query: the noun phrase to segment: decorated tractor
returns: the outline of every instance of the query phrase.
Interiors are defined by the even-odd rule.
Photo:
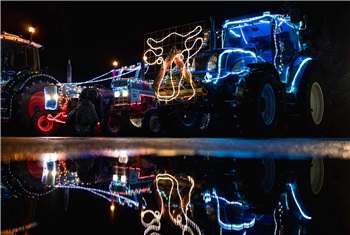
[[[36,119],[32,122],[36,122],[35,129],[38,135],[54,135],[60,126],[70,129],[75,128],[75,124],[76,111],[81,101],[83,93],[95,91],[96,97],[93,102],[99,119],[98,130],[102,135],[112,137],[120,136],[138,130],[150,135],[155,135],[160,134],[160,127],[154,114],[155,100],[154,92],[151,87],[152,82],[142,80],[140,73],[142,67],[140,63],[136,65],[127,66],[117,69],[115,68],[102,76],[80,83],[62,83],[54,85],[49,85],[44,88],[45,94],[45,110],[39,112]],[[111,80],[111,88],[106,88],[98,83],[107,80]]]
[[[75,125],[76,111],[83,98],[87,93],[94,94],[94,98],[93,101],[99,120],[103,120],[104,113],[108,110],[113,98],[113,92],[111,89],[107,88],[100,84],[89,85],[65,84],[60,83],[56,85],[49,85],[44,88],[45,98],[45,110],[38,112],[35,119],[33,119],[33,125],[34,129],[38,135],[55,135],[60,127],[69,130],[69,128],[73,134],[78,134],[76,129],[75,131]],[[98,123],[98,128],[100,127],[100,123]]]
[[[140,72],[143,65],[138,64],[137,67],[127,70],[125,68],[120,70],[116,76],[116,79],[112,79],[111,87],[114,93],[114,98],[109,110],[105,115],[104,122],[101,127],[104,135],[114,137],[129,134],[138,134],[149,136],[158,136],[162,135],[162,130],[159,123],[158,118],[155,112],[156,104],[156,99],[153,88],[152,89],[153,80],[145,80]]]
[[[41,110],[45,110],[44,95],[44,87],[50,84],[56,84],[60,83],[57,79],[43,72],[41,67],[39,50],[43,50],[43,46],[30,40],[25,39],[19,36],[11,34],[4,32],[6,33],[1,34],[1,120],[5,127],[9,126],[18,131],[32,133],[32,120],[37,118],[36,114]]]
[[[158,73],[154,81],[154,87],[158,102],[156,111],[163,129],[171,135],[179,135],[184,136],[216,132],[221,127],[224,133],[229,135],[258,136],[282,136],[286,130],[296,129],[308,134],[322,134],[325,130],[328,100],[326,88],[324,84],[325,74],[323,67],[316,59],[306,55],[306,47],[302,40],[302,31],[306,29],[306,25],[302,17],[265,12],[259,14],[229,19],[224,22],[219,31],[211,18],[211,29],[204,30],[201,24],[193,24],[188,27],[176,27],[176,29],[191,28],[192,30],[185,32],[173,32],[161,39],[157,38],[155,33],[146,35],[145,53],[146,63],[152,66],[158,66]],[[163,32],[172,32],[168,29]]]

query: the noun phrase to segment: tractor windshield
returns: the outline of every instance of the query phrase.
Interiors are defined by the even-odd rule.
[[[14,43],[7,41],[2,41],[1,50],[1,67],[2,73],[4,72],[13,71],[17,72],[26,69],[30,69],[35,71],[38,70],[38,66],[36,54],[36,48],[30,47],[16,43]]]
[[[232,22],[232,24],[227,24],[226,31],[225,47],[244,48],[248,46],[258,46],[260,50],[263,45],[265,49],[271,47],[271,33],[270,21],[266,19],[261,19],[254,21],[242,21]]]

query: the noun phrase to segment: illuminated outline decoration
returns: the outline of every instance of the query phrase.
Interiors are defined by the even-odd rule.
[[[146,58],[146,54],[149,53],[153,54],[157,59],[151,63],[145,59],[145,63],[149,65],[153,65],[157,64],[162,66],[161,70],[164,70],[164,75],[160,77],[159,83],[157,88],[157,96],[158,100],[163,101],[170,101],[176,99],[179,95],[183,80],[185,79],[189,81],[193,92],[191,96],[187,100],[191,99],[196,95],[196,91],[193,85],[192,75],[188,68],[190,64],[190,59],[196,55],[200,50],[203,46],[203,37],[197,37],[202,30],[202,26],[197,26],[196,28],[189,32],[185,34],[180,34],[176,32],[172,32],[160,40],[156,40],[152,38],[148,38],[146,42],[150,48],[144,52],[144,58]],[[179,36],[185,38],[184,45],[185,49],[181,51],[177,51],[175,56],[169,61],[167,61],[162,57],[164,49],[161,47],[152,46],[152,42],[156,45],[162,42],[172,36]],[[166,73],[168,75],[170,80],[172,88],[172,94],[164,96],[159,94],[160,89]],[[177,74],[180,69],[181,75],[177,88],[175,88],[174,79],[173,74]],[[200,41],[200,45],[198,49],[191,55],[191,51],[199,40]],[[179,60],[178,64],[182,62],[184,67],[180,68],[176,65],[173,68],[173,62],[175,65],[177,60]],[[188,41],[195,38],[194,42],[190,46]]]
[[[192,235],[196,234],[193,232],[195,232],[199,235],[202,233],[198,225],[193,222],[187,215],[187,211],[189,207],[190,203],[191,194],[194,187],[194,181],[192,177],[188,176],[188,180],[192,184],[188,193],[188,202],[184,204],[184,200],[182,198],[178,180],[173,176],[169,174],[165,173],[163,174],[158,174],[156,177],[156,184],[157,192],[159,196],[161,202],[161,206],[160,211],[153,211],[149,209],[142,212],[141,215],[141,222],[144,227],[146,227],[145,234],[152,230],[159,231],[161,225],[160,221],[162,217],[160,216],[164,213],[166,213],[165,206],[163,199],[163,196],[167,201],[167,212],[172,222],[182,230],[182,234],[189,233]],[[172,198],[171,198],[173,191],[176,186],[176,192],[180,202],[179,206],[181,210],[181,214],[179,214],[174,217],[171,211]],[[168,195],[167,195],[160,189],[159,184],[160,180],[167,181],[171,181],[171,188]],[[145,214],[150,213],[153,217],[152,221],[147,224],[144,220]],[[154,225],[155,222],[158,225]],[[154,234],[159,234],[157,233],[151,233]]]

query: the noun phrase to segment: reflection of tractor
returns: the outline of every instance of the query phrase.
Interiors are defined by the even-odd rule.
[[[39,44],[15,35],[4,33],[1,36],[1,119],[2,123],[10,123],[17,127],[24,126],[27,130],[31,130],[32,120],[38,111],[44,110],[44,87],[50,84],[56,84],[60,82],[55,78],[43,72],[41,68],[39,50],[43,48],[43,46]]]
[[[148,65],[161,64],[158,75],[155,80],[155,93],[158,99],[157,110],[162,127],[168,132],[173,134],[182,133],[190,134],[217,129],[219,123],[229,135],[236,132],[246,135],[278,136],[285,127],[296,124],[300,130],[313,134],[320,133],[324,130],[327,111],[327,100],[324,83],[324,70],[317,60],[305,55],[305,47],[301,39],[301,31],[306,28],[305,23],[301,18],[287,15],[265,13],[255,15],[229,19],[224,22],[221,30],[216,30],[213,20],[211,29],[204,31],[203,37],[197,37],[203,30],[198,28],[186,33],[172,33],[161,40],[155,39],[157,34],[149,34],[145,51]],[[166,52],[170,51],[166,59],[162,59],[161,48]],[[174,37],[181,37],[180,43],[170,39]],[[201,50],[202,45],[209,46],[208,50]],[[216,42],[217,37],[221,39],[221,44]],[[176,48],[170,49],[170,45],[176,45]],[[172,32],[168,29],[163,32]]]

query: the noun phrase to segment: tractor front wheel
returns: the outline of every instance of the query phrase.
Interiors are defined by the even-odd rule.
[[[40,111],[36,113],[33,117],[32,122],[32,126],[35,133],[41,136],[51,136],[55,135],[59,128],[59,123],[57,122],[48,120],[48,118],[49,112],[44,110],[45,111]]]
[[[117,137],[122,135],[124,128],[124,124],[122,116],[117,113],[118,112],[112,111],[110,111],[106,113],[104,121],[101,125],[102,131],[102,132],[105,136],[112,137]]]

